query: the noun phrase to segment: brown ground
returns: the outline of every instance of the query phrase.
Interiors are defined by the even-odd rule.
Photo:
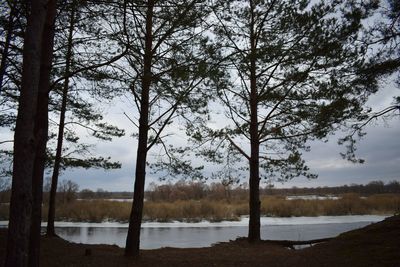
[[[330,241],[301,250],[291,250],[284,247],[266,242],[260,242],[256,244],[250,244],[244,240],[239,240],[220,244],[207,248],[180,249],[174,248],[165,248],[153,250],[142,250],[140,260],[129,258],[123,256],[123,249],[108,245],[87,245],[70,243],[58,238],[42,238],[42,245],[41,266],[94,266],[98,267],[105,266],[146,266],[157,267],[170,266],[174,267],[187,266],[191,267],[202,266],[292,266],[300,267],[305,266],[309,267],[318,266],[383,266],[400,267],[400,216],[394,216],[383,221],[363,228],[345,233]],[[6,233],[5,229],[0,229],[0,263],[4,262]],[[91,249],[91,255],[85,257],[85,250]]]

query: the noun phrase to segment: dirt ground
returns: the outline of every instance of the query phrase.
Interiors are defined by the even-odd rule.
[[[143,250],[138,260],[123,256],[123,249],[116,246],[104,245],[88,245],[71,243],[59,238],[50,238],[42,237],[41,266],[94,266],[98,267],[105,266],[143,266],[160,267],[169,266],[176,267],[187,266],[191,267],[202,266],[266,266],[270,267],[277,266],[294,266],[298,267],[305,266],[309,267],[318,266],[352,266],[380,266],[400,267],[400,216],[394,216],[376,224],[372,224],[364,228],[345,233],[332,240],[300,250],[292,250],[282,246],[263,241],[255,244],[249,244],[245,239],[223,243],[206,248],[189,248],[185,249],[171,248],[165,248],[153,250]],[[6,229],[0,229],[0,264],[4,262],[6,239]],[[86,250],[90,250],[90,255],[85,255]]]

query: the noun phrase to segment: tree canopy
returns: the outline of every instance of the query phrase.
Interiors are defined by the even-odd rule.
[[[259,207],[258,190],[260,178],[275,179],[283,181],[302,175],[314,179],[316,174],[311,173],[302,158],[302,150],[308,150],[308,141],[316,139],[326,139],[329,134],[345,126],[350,119],[361,120],[365,102],[370,94],[376,92],[377,87],[372,78],[362,74],[359,70],[366,64],[367,46],[361,42],[362,20],[367,18],[376,7],[374,2],[340,1],[315,2],[307,1],[253,1],[219,1],[213,10],[215,39],[221,44],[221,54],[227,58],[224,66],[228,83],[216,89],[218,100],[225,108],[225,116],[231,122],[211,127],[205,125],[193,126],[189,125],[189,133],[197,143],[209,139],[213,148],[226,149],[240,156],[229,160],[244,161],[241,167],[250,170],[250,226],[254,217],[255,226],[249,228],[249,238],[252,239],[252,229],[258,229],[254,234],[254,239],[259,239]],[[203,154],[210,159],[222,160],[226,154],[210,153],[210,149],[205,149]]]

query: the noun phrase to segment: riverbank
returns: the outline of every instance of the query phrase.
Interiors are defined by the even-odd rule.
[[[393,216],[381,222],[373,224],[363,228],[345,233],[327,242],[318,244],[301,250],[292,250],[283,246],[264,241],[254,244],[250,244],[243,239],[215,245],[208,248],[194,248],[188,249],[166,248],[141,251],[141,257],[137,260],[123,256],[123,249],[116,246],[102,245],[87,245],[70,243],[59,238],[50,238],[42,237],[41,266],[45,267],[60,266],[100,266],[133,266],[148,266],[155,267],[174,266],[178,267],[189,266],[193,267],[200,266],[300,266],[361,266],[386,266],[391,267],[400,266],[400,216]],[[6,238],[6,229],[0,229],[0,263],[4,262]]]
[[[261,196],[261,216],[272,217],[327,216],[360,215],[378,215],[395,214],[400,212],[400,194],[381,194],[365,197],[352,193],[338,196],[334,198],[289,199],[284,196]],[[241,217],[249,214],[248,209],[248,199],[238,199],[230,201],[224,200],[213,201],[208,199],[192,200],[180,200],[169,202],[145,201],[144,208],[143,220],[149,222],[170,222],[174,221],[189,222],[199,222],[205,220],[213,222],[226,221],[239,221]],[[58,203],[56,206],[56,221],[87,222],[100,222],[109,221],[127,223],[129,217],[132,203],[115,200],[99,200],[77,200],[65,203]],[[8,220],[8,205],[0,205],[0,220]],[[42,218],[47,218],[47,204],[44,204]]]

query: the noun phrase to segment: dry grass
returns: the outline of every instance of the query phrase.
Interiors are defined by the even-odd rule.
[[[350,193],[342,195],[341,199],[335,200],[331,199],[317,200],[308,200],[298,199],[289,201],[281,197],[270,197],[266,196],[262,198],[261,213],[268,216],[286,217],[295,216],[318,216],[329,215],[333,216],[344,215],[382,214],[395,214],[400,212],[400,195],[396,194],[390,194],[374,195],[367,198],[362,198],[357,194]]]
[[[101,222],[107,220],[118,221],[123,222],[127,222],[130,214],[131,204],[129,203],[113,201],[97,200],[84,200],[82,201],[74,201],[70,203],[61,204],[56,207],[56,220],[61,221],[80,221],[97,222]],[[44,206],[43,213],[43,218],[47,218],[46,211],[47,213],[47,206]]]
[[[212,221],[231,220],[239,220],[239,214],[237,214],[235,205],[229,204],[224,201],[217,201],[201,200],[197,201],[191,200],[187,201],[178,201],[166,203],[148,202],[145,203],[144,212],[144,219],[154,221],[168,221],[175,220],[198,221],[205,219]]]
[[[373,195],[367,198],[362,198],[357,194],[351,193],[343,195],[341,199],[335,200],[330,199],[320,200],[305,200],[301,199],[291,200],[287,200],[281,196],[262,196],[261,201],[261,212],[262,216],[284,217],[298,216],[347,215],[378,214],[396,214],[400,213],[400,194],[387,194]],[[223,200],[214,201],[207,199],[199,200],[179,200],[171,202],[160,202],[146,201],[144,205],[144,212],[143,219],[146,221],[155,221],[164,222],[177,220],[178,221],[189,221],[194,222],[204,220],[214,221],[231,220],[238,220],[240,216],[248,214],[248,204],[246,200],[230,202]],[[93,222],[112,221],[127,222],[129,217],[131,206],[131,202],[123,202],[100,200],[82,200],[62,204],[58,204],[56,212],[56,220],[61,221],[80,221]],[[4,205],[0,205],[0,220],[4,220],[8,219],[8,206]],[[43,205],[43,219],[47,218],[47,205]]]

